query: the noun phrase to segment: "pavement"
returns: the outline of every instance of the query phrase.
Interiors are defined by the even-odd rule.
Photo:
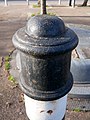
[[[31,4],[28,6],[25,4],[19,5],[21,4],[10,4],[6,7],[2,4],[0,4],[0,119],[3,120],[27,120],[26,113],[25,115],[24,101],[22,100],[23,96],[21,91],[19,88],[19,86],[15,85],[9,81],[8,80],[8,71],[5,70],[5,58],[7,55],[11,55],[12,51],[15,49],[12,43],[12,37],[15,32],[15,31],[24,26],[25,26],[26,22],[28,19],[33,13],[36,14],[39,12],[40,12],[40,8],[33,8]],[[57,16],[62,17],[65,23],[80,24],[90,26],[90,7],[77,7],[77,6],[74,8],[66,6],[58,6],[54,4],[54,2],[53,1],[51,6],[50,3],[48,8],[47,6],[47,11],[50,13],[55,13]],[[66,120],[90,120],[90,112],[83,111],[83,112],[79,110],[67,110],[66,113]],[[33,3],[36,4],[36,2]],[[53,6],[55,7],[52,7]]]
[[[0,56],[2,56],[3,54],[3,56],[7,55],[9,51],[13,48],[12,41],[11,43],[12,36],[15,32],[16,30],[25,25],[26,22],[32,14],[36,14],[40,12],[40,8],[33,8],[31,4],[29,6],[27,5],[22,5],[18,4],[20,5],[8,5],[6,8],[4,5],[0,5],[0,29],[1,27],[0,32],[0,44],[1,42],[0,46],[1,50],[0,48]],[[59,7],[54,7],[50,6],[50,4],[48,5],[51,7],[47,7],[47,12],[49,13],[53,13],[60,17],[62,17],[65,23],[81,24],[86,25],[90,25],[90,7],[77,7],[77,6],[74,8],[66,6],[62,7],[63,6]],[[33,3],[36,4],[36,2]],[[3,38],[3,42],[2,40]],[[4,47],[5,45],[5,49]]]

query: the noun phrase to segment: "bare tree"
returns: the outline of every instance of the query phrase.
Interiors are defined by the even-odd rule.
[[[83,6],[87,6],[88,0],[84,0],[83,4],[81,5]]]
[[[72,0],[69,0],[69,6],[71,6]]]
[[[41,0],[38,0],[38,6],[42,5],[41,4]]]
[[[46,0],[41,0],[41,14],[47,14],[46,9]]]
[[[87,6],[88,0],[84,0],[83,4],[79,6]],[[72,0],[69,0],[69,6],[72,6]]]

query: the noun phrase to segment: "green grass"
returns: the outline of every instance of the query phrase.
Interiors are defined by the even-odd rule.
[[[39,8],[40,6],[41,5],[35,4],[34,3],[33,8]]]
[[[10,68],[10,62],[8,62],[12,59],[11,58],[10,56],[6,56],[5,59],[5,70],[9,70]]]
[[[16,83],[16,81],[12,75],[9,75],[8,78],[8,80],[14,83]]]
[[[9,70],[11,66],[10,67],[10,62],[8,62],[12,59],[11,58],[10,56],[6,56],[5,59],[5,70]],[[13,75],[8,74],[8,80],[15,84],[17,84],[16,80],[14,79]]]
[[[35,16],[34,12],[32,15],[31,13],[31,17]]]
[[[33,8],[37,8],[42,7],[40,5],[36,4],[35,5],[34,3]],[[45,6],[48,7],[48,5]]]
[[[46,13],[49,15],[55,16],[57,14],[53,13]]]
[[[5,59],[5,61],[10,61],[11,59],[11,57],[10,56],[6,56]]]
[[[77,108],[73,109],[73,111],[77,112],[81,112],[80,108]]]
[[[35,16],[36,15],[40,15],[40,12],[36,13],[38,14],[33,13],[32,15],[31,13],[31,17]],[[57,14],[53,13],[47,13],[47,15],[55,16]]]
[[[7,61],[5,63],[5,70],[9,70],[10,68],[10,63],[11,62]]]

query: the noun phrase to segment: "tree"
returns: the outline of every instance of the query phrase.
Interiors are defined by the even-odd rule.
[[[46,0],[41,0],[41,14],[47,14],[46,9]]]
[[[69,0],[69,6],[75,7],[75,0]]]
[[[69,0],[69,6],[71,6],[72,0]]]
[[[84,0],[83,4],[81,5],[83,6],[87,6],[88,0]]]
[[[38,0],[38,6],[41,6],[41,14],[47,14],[46,9],[46,0]]]
[[[42,5],[41,4],[41,0],[38,0],[38,6]]]
[[[83,4],[79,6],[87,6],[88,0],[84,0]],[[72,6],[72,0],[69,0],[69,6]],[[75,0],[73,1],[75,2]],[[74,3],[74,4],[75,4],[76,3]]]

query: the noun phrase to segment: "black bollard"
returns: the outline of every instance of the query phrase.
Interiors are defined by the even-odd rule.
[[[63,20],[55,16],[43,15],[38,15],[31,18],[28,21],[26,26],[18,30],[13,37],[12,41],[13,41],[14,46],[17,48],[20,55],[21,70],[20,71],[20,78],[19,83],[23,92],[24,92],[26,111],[27,115],[30,120],[64,120],[66,107],[67,97],[68,92],[71,90],[73,84],[73,80],[72,75],[70,72],[71,54],[72,50],[77,46],[78,42],[78,38],[77,36],[72,30],[65,26]]]

